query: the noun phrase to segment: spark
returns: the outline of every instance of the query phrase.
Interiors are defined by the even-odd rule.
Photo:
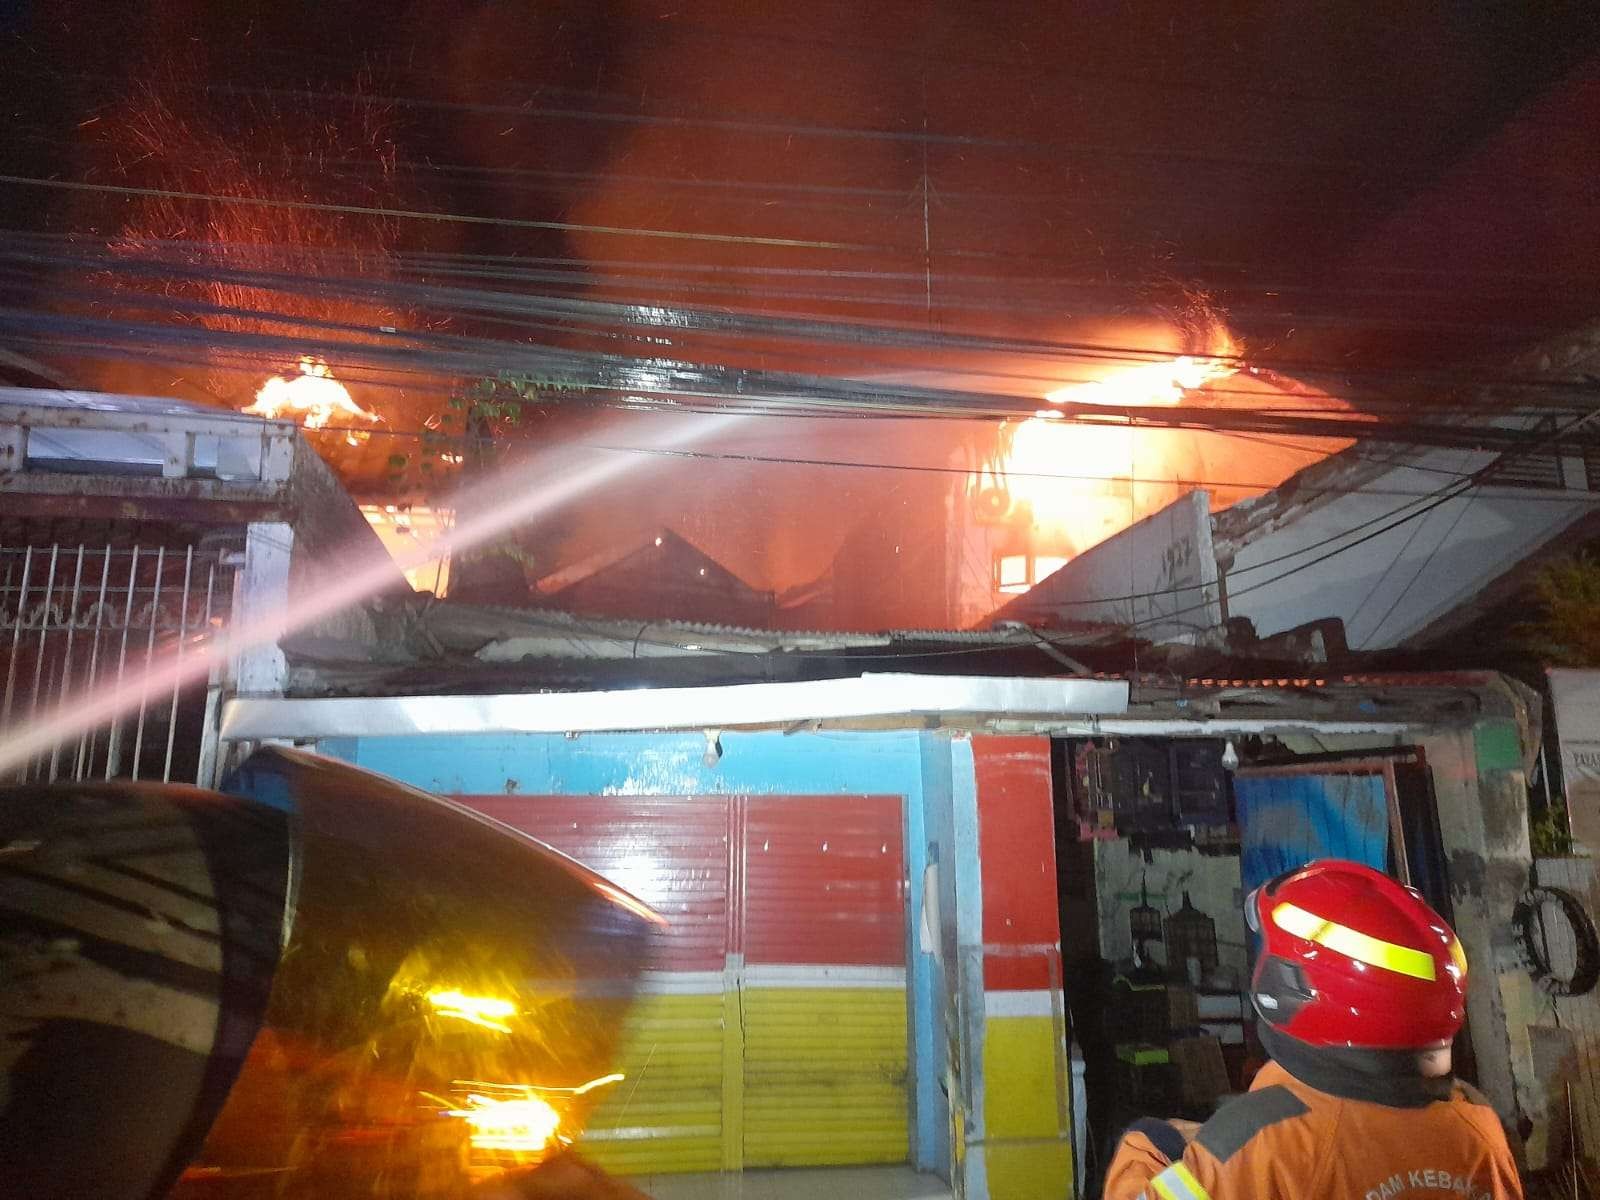
[[[1087,404],[1109,406],[1175,406],[1181,403],[1186,393],[1237,373],[1238,366],[1215,358],[1203,359],[1187,356],[1180,356],[1172,360],[1150,363],[1120,371],[1106,379],[1074,384],[1048,393],[1045,398],[1052,404]]]
[[[474,1150],[539,1155],[557,1141],[570,1141],[561,1132],[563,1114],[546,1096],[581,1097],[599,1088],[622,1082],[627,1076],[618,1072],[596,1078],[576,1087],[565,1087],[459,1080],[452,1082],[453,1089],[467,1092],[463,1103],[445,1110],[445,1115],[462,1119],[470,1126],[470,1140]]]
[[[520,1091],[542,1093],[556,1093],[579,1096],[584,1095],[601,1087],[608,1086],[625,1081],[626,1073],[616,1072],[593,1079],[575,1087],[564,1087],[529,1084],[495,1084],[469,1080],[454,1080],[454,1086],[461,1088],[487,1090],[498,1088],[507,1088]]]

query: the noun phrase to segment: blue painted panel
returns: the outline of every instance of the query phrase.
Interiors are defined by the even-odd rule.
[[[955,827],[955,758],[960,744],[967,772],[971,772],[970,744],[935,735],[923,735],[920,749],[924,808],[925,863],[938,864],[940,924],[940,956],[918,952],[913,958],[918,998],[924,1017],[917,1022],[914,1047],[919,1065],[916,1078],[918,1123],[914,1165],[949,1181],[951,1174],[951,1141],[950,1102],[944,1086],[949,1079],[952,1030],[946,1020],[955,1013],[954,982],[958,974]],[[913,884],[920,902],[923,882],[919,877]],[[976,794],[970,778],[966,790]]]
[[[1389,816],[1383,777],[1373,774],[1294,775],[1241,777],[1234,781],[1241,828],[1243,886],[1247,892],[1280,874],[1319,858],[1336,857],[1357,861],[1381,870],[1387,870]]]
[[[467,735],[366,738],[327,743],[324,752],[434,792],[461,794],[883,794],[920,795],[919,733],[912,731],[880,733],[822,732],[787,735],[779,733],[722,733],[722,758],[709,767],[705,762],[706,740],[698,734],[597,734],[568,738],[558,735]]]

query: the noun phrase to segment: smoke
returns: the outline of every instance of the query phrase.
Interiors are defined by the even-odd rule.
[[[1071,49],[1071,36],[1042,22],[995,23],[930,12],[925,5],[815,6],[806,17],[729,1],[668,10],[631,0],[611,6],[612,28],[623,30],[588,81],[545,46],[537,100],[600,109],[620,119],[608,125],[554,124],[477,115],[462,118],[465,141],[485,164],[556,167],[593,176],[562,217],[586,227],[668,229],[717,241],[644,240],[591,231],[569,234],[563,250],[589,265],[595,296],[766,313],[811,315],[1104,345],[1101,361],[862,352],[845,362],[776,341],[717,348],[755,366],[780,362],[891,382],[978,387],[1042,400],[1053,388],[1117,369],[1116,346],[1179,354],[1232,352],[1222,312],[1211,298],[1172,278],[1164,244],[1141,238],[1139,215],[1106,203],[1128,179],[1086,173],[1082,157],[1040,149],[1054,143],[1107,142],[1136,123],[1109,93],[1061,107],[1062,89],[1038,78]],[[942,622],[952,512],[971,501],[969,471],[1004,468],[1009,432],[989,422],[780,418],[749,422],[730,442],[731,460],[670,465],[637,486],[624,479],[567,517],[557,544],[542,539],[534,573],[672,528],[755,587],[784,596],[836,573],[834,623],[863,627]],[[1137,451],[1104,468],[1121,475],[1232,479],[1246,486],[1217,489],[1223,503],[1250,494],[1320,456],[1327,447],[1244,447],[1214,435],[1138,434]],[[484,6],[462,25],[450,55],[455,99],[488,99],[535,36],[581,50],[586,34],[567,9],[557,21],[508,6]],[[1171,501],[1188,485],[1123,481],[1115,503],[1095,480],[1037,484],[1104,517],[1099,537]],[[500,211],[524,211],[528,198],[504,180]],[[1073,553],[1096,540],[1079,538],[1039,552]],[[597,434],[625,441],[625,423]],[[1068,462],[1029,465],[1070,474]],[[1118,275],[1140,286],[1106,286]]]
[[[986,388],[1031,398],[1116,367],[1116,346],[1203,353],[1215,349],[1215,306],[1186,289],[1170,248],[1180,229],[1152,231],[1144,180],[1126,153],[1140,128],[1223,125],[1169,91],[1133,112],[1124,88],[1089,86],[1104,36],[1092,20],[1047,20],[1018,6],[1001,20],[927,4],[819,5],[805,12],[719,0],[672,8],[644,2],[413,4],[381,24],[290,6],[258,17],[186,0],[147,4],[147,38],[162,69],[96,110],[81,132],[85,177],[249,199],[306,199],[584,224],[589,232],[472,226],[441,246],[439,225],[167,198],[129,199],[78,216],[133,251],[157,239],[191,239],[223,265],[252,267],[288,245],[302,271],[392,277],[398,251],[444,249],[569,259],[587,266],[591,294],[611,299],[841,318],[1105,345],[1105,358],[987,357],[860,351],[847,360],[781,342],[673,343],[667,352],[892,380]],[[851,624],[906,624],[914,599],[936,593],[952,506],[966,501],[969,472],[1003,454],[1001,430],[980,422],[769,418],[746,423],[729,458],[675,463],[636,484],[628,477],[529,534],[536,573],[669,526],[763,591],[787,593],[823,578],[842,555],[861,565]],[[290,363],[211,363],[133,381],[125,368],[99,382],[126,390],[201,395],[237,408]],[[429,324],[430,316],[352,300],[329,305],[238,287],[198,296],[225,308],[275,307],[287,321],[329,319],[404,330]],[[195,79],[421,98],[424,108],[197,92]],[[329,363],[362,407],[381,411],[395,428],[419,428],[435,404],[350,379]],[[572,433],[575,419],[559,408],[516,433],[534,443]],[[634,441],[630,417],[581,429],[595,440]],[[1141,44],[1177,56],[1184,31],[1150,27]],[[596,229],[665,229],[719,240],[642,239]],[[1171,491],[1134,484],[1130,520]],[[358,29],[374,83],[337,40]],[[162,297],[122,292],[110,302],[128,313]],[[1204,214],[1164,192],[1155,198],[1193,224]],[[196,28],[206,50],[174,52]],[[1180,456],[1197,471],[1221,453]],[[216,315],[217,328],[247,327],[248,319]],[[811,460],[878,465],[810,466]]]
[[[304,201],[369,209],[416,207],[426,202],[398,169],[400,150],[387,111],[364,98],[360,79],[338,113],[325,113],[263,95],[239,94],[231,105],[207,102],[186,84],[205,67],[189,50],[163,52],[158,66],[80,126],[79,159],[83,177],[146,193],[82,198],[72,224],[102,231],[112,250],[131,260],[168,260],[237,272],[277,272],[308,279],[339,275],[383,281],[398,277],[400,249],[440,248],[442,233],[430,230],[427,242],[385,215],[288,207]],[[128,317],[190,323],[224,334],[318,335],[320,322],[348,326],[357,342],[441,325],[426,313],[373,299],[336,297],[191,273],[178,279],[156,272],[141,279],[120,272],[56,282],[58,295],[91,287],[93,296],[65,304]],[[74,364],[75,373],[104,390],[174,395],[238,410],[251,402],[267,378],[296,370],[296,362],[212,351],[199,361],[146,364],[101,361]],[[330,364],[362,408],[380,411],[387,429],[416,429],[437,407],[449,381],[417,378],[409,387],[374,386],[342,374],[337,361]],[[382,481],[398,443],[380,433],[356,449],[343,437],[317,439],[350,483]]]

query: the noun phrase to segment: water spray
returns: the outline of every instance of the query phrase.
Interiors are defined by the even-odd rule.
[[[576,466],[560,448],[546,450],[477,482],[457,499],[458,511],[477,513],[429,544],[393,556],[384,548],[359,553],[339,582],[287,606],[235,625],[200,647],[186,646],[112,687],[67,698],[54,716],[21,728],[0,743],[0,776],[20,767],[57,743],[113,720],[136,708],[144,697],[207,678],[214,663],[223,662],[242,652],[272,642],[379,592],[394,583],[396,567],[403,572],[491,540],[534,517],[611,484],[639,461],[634,453],[600,451],[600,457]],[[737,413],[692,419],[647,441],[656,449],[669,450],[713,440],[747,418]]]

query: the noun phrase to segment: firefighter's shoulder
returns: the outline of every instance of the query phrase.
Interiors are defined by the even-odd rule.
[[[1221,1164],[1225,1164],[1256,1138],[1266,1132],[1309,1113],[1309,1106],[1292,1090],[1283,1084],[1257,1088],[1226,1102],[1200,1129],[1194,1141]]]
[[[1497,1150],[1504,1147],[1509,1154],[1509,1146],[1516,1140],[1513,1128],[1504,1118],[1485,1094],[1471,1084],[1458,1079],[1453,1081],[1452,1095],[1453,1107],[1481,1137]]]
[[[1254,1185],[1266,1163],[1248,1160],[1230,1161],[1260,1136],[1272,1130],[1275,1135],[1311,1110],[1288,1086],[1273,1085],[1257,1088],[1224,1104],[1200,1129],[1184,1157],[1153,1177],[1141,1200],[1220,1200],[1227,1197],[1249,1197],[1258,1193]],[[1301,1131],[1308,1150],[1313,1139],[1308,1131]]]

